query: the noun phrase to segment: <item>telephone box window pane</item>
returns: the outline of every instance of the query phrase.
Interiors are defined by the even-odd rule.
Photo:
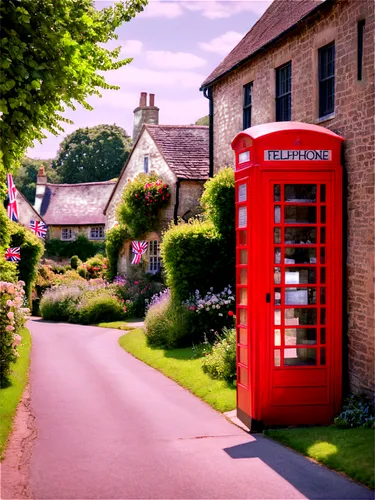
[[[280,264],[281,262],[281,249],[279,248],[275,248],[274,251],[274,263],[276,264]]]
[[[321,344],[325,344],[326,342],[326,330],[325,328],[321,328],[320,333],[320,342]]]
[[[321,213],[320,220],[321,218],[321,223],[324,224],[326,223],[326,208],[325,206],[321,206]]]
[[[247,325],[247,310],[245,309],[240,309],[239,312],[239,323],[242,325]]]
[[[279,309],[274,309],[274,324],[277,325],[281,325],[281,310]]]
[[[247,345],[247,335],[248,333],[246,328],[238,328],[238,339],[240,344]]]
[[[243,206],[245,207],[239,207],[238,212],[238,226],[239,228],[243,228],[247,226],[247,207]]]
[[[274,342],[275,346],[280,346],[281,344],[281,330],[279,329],[275,329],[274,332]]]
[[[285,211],[284,220],[286,224],[312,224],[316,223],[317,218],[316,217],[316,206],[303,206],[299,205],[295,206],[290,206],[285,206]]]
[[[242,230],[240,231],[239,232],[239,245],[246,245],[247,243],[247,232],[246,230]]]
[[[274,185],[274,201],[279,202],[281,200],[280,191],[280,185]]]
[[[247,289],[241,288],[240,290],[239,288],[240,305],[247,305]]]
[[[240,250],[240,264],[243,265],[247,264],[247,259],[248,255],[247,254],[247,250]]]
[[[276,284],[280,284],[281,282],[281,268],[277,267],[275,267],[274,270],[274,283]]]
[[[321,325],[325,325],[326,323],[326,310],[325,308],[321,308],[320,311],[320,323]]]
[[[326,231],[324,227],[322,227],[321,230],[321,235],[320,242],[321,244],[325,244],[326,242]]]
[[[285,227],[284,242],[287,244],[297,244],[301,245],[306,244],[316,244],[316,239],[317,233],[316,228],[298,227]],[[279,242],[274,241],[278,244]]]
[[[320,289],[320,304],[325,305],[326,303],[326,292],[325,287]]]
[[[310,248],[292,247],[290,248],[285,248],[284,263],[287,264],[316,264],[316,248]]]
[[[324,347],[320,349],[320,364],[322,365],[326,365],[326,348]]]
[[[309,288],[303,287],[305,288],[285,288],[285,305],[316,305],[316,288]]]
[[[280,224],[281,220],[281,207],[279,206],[275,206],[274,209],[274,223],[276,224]]]
[[[290,285],[294,284],[298,285],[299,284],[316,284],[316,271],[315,267],[303,268],[289,267],[285,267],[285,284],[290,284]]]
[[[279,367],[281,364],[281,350],[279,349],[275,349],[274,354],[274,366]]]
[[[281,290],[280,288],[276,288],[274,292],[274,301],[275,305],[281,305]]]
[[[243,285],[247,284],[247,269],[243,268],[241,269],[240,270],[240,279],[239,284],[243,284]]]
[[[242,347],[239,347],[239,362],[242,363],[247,366],[248,364],[247,353],[247,349]]]
[[[315,365],[317,364],[316,353],[316,348],[296,348],[294,349],[285,349],[284,354],[284,366],[296,366]]]
[[[239,164],[250,161],[250,151],[246,151],[241,153],[238,155],[238,162]]]
[[[320,188],[320,201],[323,203],[325,203],[326,199],[326,187],[325,185],[321,185]]]
[[[325,284],[326,280],[326,269],[325,267],[321,267],[320,272],[320,282],[323,284]]]
[[[286,184],[284,188],[284,198],[286,202],[311,203],[316,203],[316,185],[296,184],[290,185]]]
[[[274,243],[276,244],[280,244],[281,242],[281,229],[279,228],[274,228]]]
[[[248,385],[247,378],[247,369],[243,367],[239,366],[239,383],[242,385],[246,386]]]
[[[243,202],[247,200],[247,185],[245,184],[240,184],[238,190],[238,202]]]
[[[325,263],[325,248],[321,248],[320,253],[320,263],[323,264]]]
[[[317,328],[297,328],[293,329],[285,329],[285,345],[313,345],[317,343]]]
[[[317,325],[317,310],[314,308],[309,309],[303,308],[289,308],[284,310],[285,318],[285,325],[293,326],[304,325]]]

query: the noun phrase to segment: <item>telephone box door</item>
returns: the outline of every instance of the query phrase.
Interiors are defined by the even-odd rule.
[[[264,261],[262,267],[264,271],[264,291],[267,298],[264,303],[265,333],[263,358],[269,361],[264,364],[264,379],[269,382],[262,395],[262,419],[265,424],[289,424],[315,421],[319,423],[332,419],[336,410],[334,401],[340,401],[341,386],[335,386],[334,372],[342,368],[335,361],[334,353],[340,348],[341,322],[336,319],[334,290],[341,290],[340,273],[335,272],[337,261],[341,262],[341,224],[339,216],[341,212],[341,179],[337,178],[337,172],[291,172],[263,171],[261,175],[263,215]],[[338,305],[342,297],[337,297]],[[335,266],[331,265],[336,258]]]

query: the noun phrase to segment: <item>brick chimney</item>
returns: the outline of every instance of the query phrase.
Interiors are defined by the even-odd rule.
[[[159,124],[159,108],[155,106],[155,94],[149,94],[149,103],[147,106],[147,93],[143,91],[140,95],[140,100],[139,105],[134,111],[133,132],[132,141],[134,146],[138,138],[144,124]]]
[[[40,168],[37,175],[36,190],[34,206],[35,210],[40,214],[42,202],[46,189],[47,182],[47,178],[44,167],[42,164]]]

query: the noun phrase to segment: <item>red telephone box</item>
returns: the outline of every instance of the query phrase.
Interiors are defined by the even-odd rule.
[[[237,415],[250,429],[255,430],[258,425],[326,424],[331,422],[341,405],[342,379],[342,170],[340,162],[342,137],[322,127],[296,122],[278,122],[252,127],[238,134],[232,142],[232,148],[236,154],[236,242],[237,352]]]

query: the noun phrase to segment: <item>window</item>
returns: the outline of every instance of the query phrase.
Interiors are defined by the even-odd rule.
[[[71,228],[62,228],[61,237],[62,240],[72,240],[73,237],[73,233]]]
[[[335,98],[335,44],[333,43],[319,49],[318,57],[319,73],[319,117],[324,117],[334,112]]]
[[[252,96],[253,82],[251,82],[243,87],[244,91],[243,106],[243,129],[247,129],[247,128],[251,127],[251,123],[252,101]]]
[[[357,78],[358,80],[362,80],[363,67],[363,52],[364,32],[365,20],[362,20],[357,23],[357,33],[358,37],[357,42]]]
[[[288,63],[276,69],[276,121],[291,121],[291,97],[292,75],[292,63],[288,61]]]
[[[160,242],[157,240],[151,240],[153,241],[149,241],[148,248],[148,272],[153,273],[159,272],[161,265],[160,246]]]
[[[144,173],[148,173],[149,169],[149,158],[148,156],[144,156]]]
[[[92,227],[90,228],[90,232],[89,239],[93,240],[94,239],[104,239],[104,227],[102,226],[95,226],[97,227]]]

